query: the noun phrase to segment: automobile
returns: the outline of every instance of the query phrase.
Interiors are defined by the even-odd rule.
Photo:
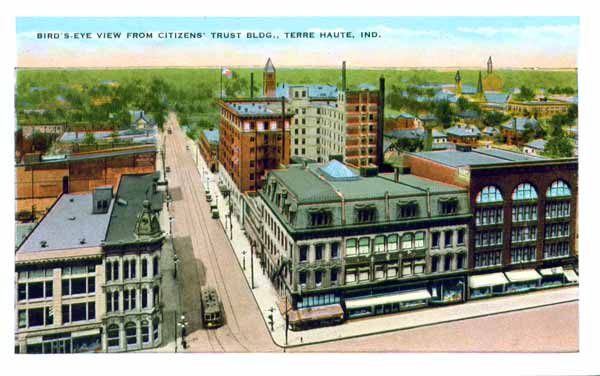
[[[169,173],[171,172],[170,166],[166,166],[165,169],[166,172]]]
[[[216,208],[212,209],[211,212],[212,218],[217,219],[219,218],[219,210]]]

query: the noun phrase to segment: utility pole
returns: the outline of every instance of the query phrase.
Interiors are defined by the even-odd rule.
[[[285,293],[285,343],[287,346],[288,342],[288,327],[289,327],[288,300],[287,293]]]
[[[174,324],[175,342],[175,353],[177,353],[177,336],[178,326],[177,313],[175,309],[174,314]]]
[[[254,255],[253,257],[255,246],[255,242],[256,241],[252,240],[251,247],[251,259],[250,263],[251,269],[251,288],[253,289],[255,288],[254,283],[254,270],[253,265]]]

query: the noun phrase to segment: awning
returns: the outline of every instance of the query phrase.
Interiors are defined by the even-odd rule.
[[[320,320],[324,320],[332,318],[343,318],[344,313],[342,308],[340,304],[333,304],[324,306],[304,308],[290,311],[289,316],[289,320],[291,324],[297,324],[301,322],[315,321]]]
[[[470,276],[468,280],[470,288],[477,288],[494,286],[507,284],[508,281],[503,273],[499,272],[495,273],[480,275]]]
[[[371,306],[411,301],[419,300],[430,299],[431,295],[427,289],[416,290],[407,292],[403,292],[363,298],[346,300],[346,309],[352,309]]]
[[[540,274],[534,269],[529,269],[525,270],[519,270],[509,271],[505,273],[507,278],[512,282],[523,282],[527,281],[540,280],[541,278]]]
[[[88,336],[99,335],[100,333],[100,329],[98,328],[94,329],[92,329],[75,332],[72,332],[71,335],[73,337],[81,337]]]
[[[565,270],[564,272],[565,278],[566,276],[567,281],[572,282],[578,282],[578,276],[575,272],[574,270]]]
[[[539,271],[542,276],[550,276],[564,274],[564,271],[562,266],[558,266],[560,267],[557,267],[541,269]]]

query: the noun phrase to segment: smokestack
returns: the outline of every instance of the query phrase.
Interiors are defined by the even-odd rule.
[[[376,146],[377,164],[380,171],[382,170],[384,161],[383,152],[383,144],[384,122],[385,93],[385,80],[383,76],[381,76],[379,82],[379,101],[378,106],[377,129],[377,142]]]
[[[255,73],[251,72],[250,77],[250,99],[253,99],[254,95],[254,74]]]
[[[285,110],[285,97],[283,96],[281,97],[282,115],[282,150],[281,159],[280,163],[283,165],[287,165],[283,162],[285,162],[285,122],[286,117]]]
[[[346,89],[346,61],[343,61],[342,64],[342,89],[345,93]]]

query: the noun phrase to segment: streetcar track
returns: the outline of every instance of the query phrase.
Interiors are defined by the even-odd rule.
[[[211,266],[210,271],[207,267],[206,273],[207,281],[210,278],[220,290],[224,291],[225,301],[230,309],[233,317],[232,323],[238,329],[234,331],[229,325],[225,326],[231,335],[234,341],[247,351],[251,352],[240,340],[237,334],[239,334],[245,339],[247,339],[241,330],[236,313],[233,308],[232,299],[229,290],[224,282],[224,274],[215,252],[215,245],[209,234],[205,213],[194,214],[187,210],[183,210],[184,215],[189,222],[191,228],[199,228],[205,237],[202,241],[206,247],[208,259]],[[177,166],[184,167],[184,169],[175,168],[177,180],[182,191],[186,191],[189,195],[200,207],[204,206],[199,193],[189,187],[195,185],[193,179],[187,165],[191,164],[184,158],[180,157],[177,153],[171,152],[173,158]],[[215,350],[215,346],[210,339],[214,337],[219,347],[224,351],[224,347],[217,334],[219,332],[211,333],[207,332],[207,338],[212,349]],[[200,241],[197,237],[191,237],[193,247],[197,247],[198,251],[202,249]],[[170,143],[172,148],[177,147],[175,139]],[[198,175],[199,173],[197,167],[192,161],[192,165]],[[220,282],[216,277],[217,272],[221,278]],[[181,139],[181,133],[177,134]]]

